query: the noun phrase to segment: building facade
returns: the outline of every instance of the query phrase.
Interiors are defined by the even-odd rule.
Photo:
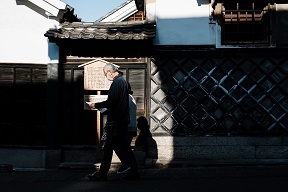
[[[83,70],[77,66],[99,57],[118,64],[124,70],[126,79],[136,87],[141,105],[138,115],[145,115],[149,120],[151,131],[157,143],[158,153],[158,162],[171,162],[181,160],[203,163],[215,160],[226,162],[250,162],[257,163],[265,161],[282,162],[287,158],[287,131],[288,125],[287,108],[287,75],[288,71],[287,42],[287,26],[286,22],[288,2],[282,1],[263,1],[259,2],[248,0],[243,1],[209,0],[149,0],[143,1],[134,1],[138,11],[120,22],[103,22],[97,21],[93,23],[77,22],[63,22],[59,29],[49,29],[45,34],[51,44],[59,47],[59,62],[53,67],[47,67],[47,76],[53,85],[48,91],[48,104],[47,143],[43,144],[50,150],[51,158],[63,153],[69,154],[74,148],[66,151],[63,146],[95,146],[95,113],[83,110],[83,95],[87,94],[83,89]],[[129,20],[137,15],[143,15],[142,19]],[[59,159],[59,162],[69,161],[68,154],[66,159]],[[80,152],[87,151],[81,147]]]

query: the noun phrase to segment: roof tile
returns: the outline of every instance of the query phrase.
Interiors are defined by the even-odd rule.
[[[63,23],[60,29],[50,29],[43,35],[51,39],[97,39],[120,40],[142,40],[154,38],[156,33],[156,23],[150,23],[146,21],[132,21],[134,22],[128,21],[130,22],[105,22],[107,23],[99,22],[89,23],[81,22],[77,22],[69,23],[67,22]]]

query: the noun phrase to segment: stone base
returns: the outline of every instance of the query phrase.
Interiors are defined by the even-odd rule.
[[[154,141],[152,151],[155,156],[146,158],[143,152],[136,152],[135,155],[140,168],[148,168],[156,166],[190,166],[223,165],[238,165],[243,163],[252,165],[258,164],[262,165],[267,164],[288,164],[288,137],[251,137],[229,136],[177,137],[167,136],[153,136]],[[11,164],[15,168],[34,168],[57,169],[60,164],[64,165],[68,163],[76,166],[85,164],[90,166],[100,162],[101,152],[95,147],[81,147],[64,148],[57,150],[49,150],[38,148],[0,148],[0,162],[3,164]],[[120,161],[114,153],[112,161],[112,165],[119,165]]]

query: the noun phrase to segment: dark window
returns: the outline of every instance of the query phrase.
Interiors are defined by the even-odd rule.
[[[253,3],[245,1],[236,3],[235,1],[230,3],[224,3],[216,6],[221,6],[220,20],[221,28],[221,40],[223,45],[253,45],[270,44],[270,4],[258,3]]]

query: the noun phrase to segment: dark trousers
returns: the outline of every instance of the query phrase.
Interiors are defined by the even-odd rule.
[[[100,169],[99,171],[101,175],[107,175],[108,172],[110,168],[113,154],[113,149],[119,158],[121,162],[124,167],[131,167],[132,171],[136,171],[137,173],[137,164],[136,159],[128,141],[128,136],[123,135],[121,136],[107,136],[105,143],[104,141],[103,153],[103,157],[101,163]]]

